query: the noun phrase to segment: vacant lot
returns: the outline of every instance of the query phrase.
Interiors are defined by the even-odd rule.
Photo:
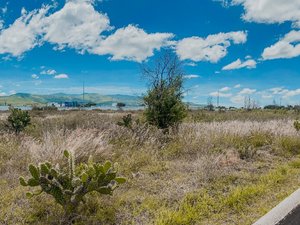
[[[159,130],[143,123],[142,113],[133,113],[134,123],[132,130],[115,124],[127,113],[114,113],[71,111],[69,112],[32,112],[32,125],[23,133],[18,136],[7,132],[5,127],[6,113],[1,113],[0,156],[0,224],[62,224],[63,210],[50,197],[44,194],[29,200],[25,196],[27,189],[18,184],[18,176],[28,176],[27,168],[28,164],[49,161],[56,163],[63,163],[62,152],[67,149],[75,153],[77,162],[87,161],[90,154],[98,161],[110,160],[119,164],[119,173],[127,178],[127,183],[117,190],[112,197],[95,194],[88,196],[85,206],[80,209],[81,217],[76,224],[158,224],[181,225],[202,224],[207,225],[228,224],[251,224],[300,186],[300,136],[294,128],[292,123],[299,117],[297,112],[276,111],[228,112],[224,113],[199,111],[190,113],[187,119],[178,129],[165,134]]]

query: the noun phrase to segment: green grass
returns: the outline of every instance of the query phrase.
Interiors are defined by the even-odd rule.
[[[197,124],[188,119],[194,115],[190,114],[187,120],[190,124],[186,124],[177,132],[164,135],[157,129],[139,124],[134,124],[132,130],[117,126],[116,122],[125,114],[75,111],[73,112],[47,112],[33,116],[33,125],[18,137],[3,131],[0,134],[0,224],[41,224],[45,225],[60,224],[63,220],[63,210],[46,194],[30,199],[25,198],[25,193],[29,190],[18,185],[18,176],[28,176],[27,166],[31,162],[37,163],[39,159],[47,160],[43,155],[60,144],[69,150],[79,145],[78,151],[87,154],[91,151],[95,160],[103,161],[110,160],[119,164],[119,173],[127,178],[127,183],[115,191],[114,196],[101,196],[94,194],[87,196],[86,203],[79,208],[80,215],[76,224],[131,225],[137,224],[174,225],[214,225],[251,224],[271,209],[300,186],[300,160],[298,156],[300,149],[299,137],[287,123],[283,124],[286,133],[275,134],[268,130],[252,130],[243,134],[218,131],[220,127],[230,131],[227,123],[221,123],[210,133],[203,129],[211,123],[203,122]],[[292,118],[296,114],[253,111],[255,112],[236,112],[221,114],[214,112],[208,115],[220,121],[234,120],[242,124],[242,115],[249,119],[264,121],[283,118]],[[101,142],[97,137],[103,136],[103,145],[96,145],[96,151],[88,143],[83,146],[79,144],[89,136],[96,138],[90,141]],[[140,118],[142,114],[133,114],[134,118]],[[78,161],[87,159],[82,156]],[[55,162],[63,162],[58,158]],[[74,138],[69,140],[69,135]]]
[[[231,187],[226,191],[214,190],[216,186],[226,187],[224,184],[224,178],[213,183],[211,187],[207,187],[192,193],[188,193],[176,208],[165,208],[159,216],[155,224],[162,225],[176,225],[207,224],[207,222],[213,220],[215,224],[226,224],[223,222],[228,220],[228,215],[239,215],[238,221],[233,224],[252,224],[257,218],[255,216],[248,221],[248,217],[257,209],[248,207],[254,203],[260,202],[262,205],[266,204],[265,200],[267,195],[275,195],[280,193],[274,193],[274,188],[284,188],[289,183],[296,179],[300,171],[300,158],[295,161],[281,166],[279,166],[265,174],[255,176],[253,173],[249,181],[246,185],[238,185]],[[268,208],[270,209],[275,204],[273,202],[269,202]],[[263,215],[266,211],[262,211],[259,215]]]

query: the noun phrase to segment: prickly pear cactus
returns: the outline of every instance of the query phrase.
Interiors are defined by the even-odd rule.
[[[107,161],[104,165],[98,163],[94,163],[91,158],[91,156],[87,164],[83,163],[76,167],[75,168],[74,157],[69,151],[64,151],[64,155],[68,160],[68,164],[67,168],[60,169],[57,165],[56,167],[49,162],[41,163],[37,166],[30,164],[29,169],[31,176],[27,181],[22,177],[18,178],[22,186],[39,187],[41,188],[36,192],[31,192],[27,193],[28,198],[37,195],[38,195],[44,192],[53,196],[56,202],[63,207],[67,216],[71,217],[76,211],[80,203],[84,201],[84,197],[87,193],[95,191],[101,194],[112,195],[113,191],[121,184],[126,182],[125,178],[121,177],[117,177],[117,172],[111,162]]]

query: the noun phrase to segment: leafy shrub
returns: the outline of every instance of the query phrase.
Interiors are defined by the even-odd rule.
[[[298,131],[300,131],[300,122],[297,120],[295,120],[293,126],[294,124],[294,128]]]
[[[148,107],[145,111],[145,115],[148,122],[153,125],[157,126],[158,128],[165,129],[171,126],[176,126],[180,122],[186,117],[186,107],[182,101],[177,97],[176,90],[172,89],[159,90],[155,89],[148,92],[148,95],[143,98],[145,102]]]
[[[26,128],[30,123],[31,119],[29,114],[28,111],[23,111],[20,109],[13,108],[10,110],[11,112],[7,120],[9,124],[9,127],[14,130],[15,133],[18,134]]]
[[[29,167],[29,171],[32,177],[26,181],[23,177],[19,178],[21,186],[26,186],[35,187],[40,186],[40,190],[36,192],[28,192],[26,195],[30,197],[41,194],[43,192],[52,195],[56,202],[62,206],[68,220],[73,220],[77,210],[81,202],[84,202],[85,195],[95,191],[101,194],[112,195],[113,191],[121,184],[125,182],[125,178],[117,177],[117,172],[109,161],[102,165],[98,163],[93,163],[90,157],[88,164],[82,162],[79,166],[75,167],[74,156],[65,150],[64,155],[68,160],[68,164],[67,168],[60,169],[59,166],[55,167],[49,162],[42,163],[37,166],[30,164]]]
[[[117,125],[126,127],[127,128],[132,128],[132,123],[133,123],[132,119],[132,115],[131,114],[127,114],[127,115],[122,117],[122,121],[117,122]]]

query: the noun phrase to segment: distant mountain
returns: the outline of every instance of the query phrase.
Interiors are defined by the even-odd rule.
[[[141,97],[137,96],[123,95],[103,95],[95,93],[85,93],[84,98],[84,102],[82,94],[71,94],[59,93],[46,95],[42,95],[23,93],[18,93],[13,95],[7,96],[0,96],[0,105],[9,105],[17,106],[44,105],[48,103],[57,103],[72,102],[76,101],[82,103],[90,103],[88,102],[94,103],[98,105],[111,105],[115,103],[122,102],[129,106],[139,106],[142,102]]]

